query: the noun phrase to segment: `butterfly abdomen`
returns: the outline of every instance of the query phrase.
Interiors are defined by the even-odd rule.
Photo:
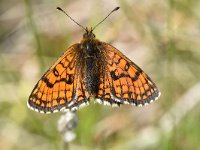
[[[95,96],[97,94],[99,85],[100,83],[100,71],[101,63],[100,59],[101,55],[100,50],[96,44],[96,43],[93,39],[92,41],[88,41],[83,43],[82,45],[83,49],[83,55],[85,64],[84,65],[84,72],[86,88],[90,96]]]

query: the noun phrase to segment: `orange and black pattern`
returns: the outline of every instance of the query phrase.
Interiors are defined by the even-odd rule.
[[[99,87],[97,98],[99,98],[100,103],[106,101],[106,104],[119,104],[117,105],[124,104],[132,104],[137,106],[141,106],[147,104],[148,104],[154,100],[158,97],[159,97],[160,93],[155,84],[140,68],[125,56],[122,53],[112,46],[106,43],[102,43],[104,48],[106,51],[106,64],[107,69],[106,71],[106,75],[101,78],[102,81]]]
[[[86,31],[81,42],[73,45],[69,48],[67,50],[41,78],[36,85],[29,98],[28,103],[29,108],[41,113],[51,113],[59,111],[76,110],[81,106],[88,105],[90,101],[96,100],[97,102],[114,106],[124,104],[130,104],[138,106],[142,106],[148,104],[157,99],[160,95],[160,93],[154,82],[134,63],[115,48],[108,44],[97,40],[91,30],[86,30]]]

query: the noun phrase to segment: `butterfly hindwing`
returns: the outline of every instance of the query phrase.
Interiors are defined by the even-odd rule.
[[[85,90],[85,86],[83,80],[79,74],[80,70],[78,66],[76,61],[77,59],[77,44],[75,44],[68,49],[41,78],[36,85],[31,94],[28,101],[28,106],[32,109],[41,113],[49,113],[58,111],[63,110],[67,110],[76,109],[76,106],[80,105],[83,103],[85,103],[88,98],[87,91]]]
[[[105,81],[101,83],[99,87],[100,87],[97,97],[99,102],[103,102],[106,104],[112,104],[112,105],[116,104],[120,105],[121,104],[132,104],[137,106],[141,106],[149,103],[157,99],[160,95],[160,93],[158,89],[154,83],[138,66],[125,56],[122,53],[112,46],[106,43],[102,43],[103,45],[104,50],[106,53],[106,63],[105,63],[107,70],[105,71],[106,75],[101,79]],[[102,90],[102,86],[104,90]]]

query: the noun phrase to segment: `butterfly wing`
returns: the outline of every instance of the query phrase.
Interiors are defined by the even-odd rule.
[[[43,113],[49,113],[56,112],[62,110],[74,110],[78,108],[76,107],[82,104],[87,104],[87,100],[89,96],[86,90],[85,89],[85,84],[82,79],[80,67],[77,60],[79,60],[78,55],[78,49],[77,45],[79,44],[74,44],[67,50],[41,78],[36,85],[31,94],[28,101],[28,107],[38,112]]]
[[[141,70],[138,66],[125,56],[122,53],[112,46],[106,43],[102,43],[103,46],[102,46],[105,52],[105,63],[106,67],[105,75],[100,77],[101,81],[101,82],[99,86],[99,90],[96,98],[99,103],[112,104],[110,105],[119,104],[117,105],[124,104],[130,104],[138,106],[142,106],[151,102],[157,99],[160,95],[160,93],[154,82],[150,79],[150,77]]]

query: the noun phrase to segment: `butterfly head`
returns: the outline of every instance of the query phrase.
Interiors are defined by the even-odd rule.
[[[93,28],[91,27],[90,29],[86,27],[85,29],[86,31],[83,35],[83,39],[86,39],[84,40],[89,39],[95,39],[95,34],[93,34]]]

